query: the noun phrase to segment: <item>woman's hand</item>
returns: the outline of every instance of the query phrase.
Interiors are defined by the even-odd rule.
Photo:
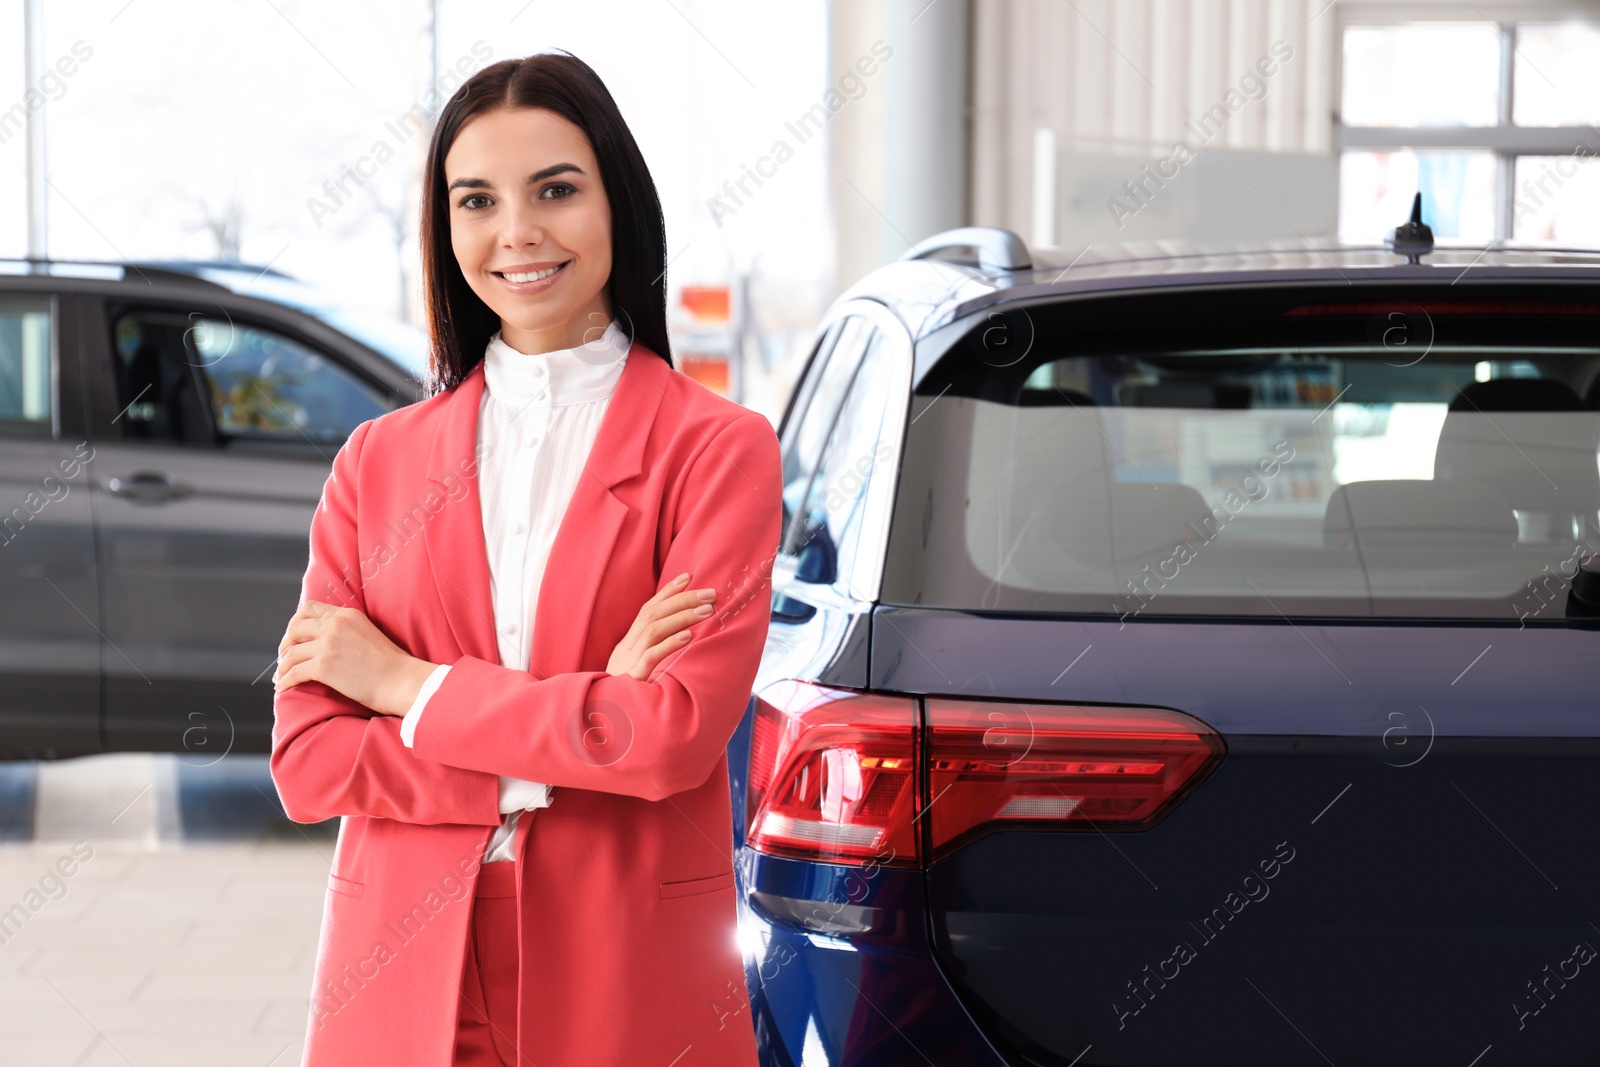
[[[670,582],[643,605],[631,629],[614,650],[606,670],[611,675],[626,674],[642,681],[646,680],[657,663],[671,653],[685,647],[691,637],[688,626],[710,617],[715,589],[687,590],[688,574],[684,574]]]
[[[412,656],[391,641],[360,610],[307,599],[291,619],[278,649],[278,666],[274,676],[275,690],[281,691],[307,681],[318,681],[380,714],[404,716],[435,664]]]

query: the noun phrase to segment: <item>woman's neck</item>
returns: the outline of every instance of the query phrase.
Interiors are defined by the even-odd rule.
[[[501,318],[500,337],[509,347],[524,354],[532,355],[576,348],[581,345],[598,341],[613,318],[609,311],[609,301],[602,298],[591,302],[560,325],[542,329],[527,329]]]

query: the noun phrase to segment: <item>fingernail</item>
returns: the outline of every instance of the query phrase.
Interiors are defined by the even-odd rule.
[[[713,609],[710,604],[702,604],[694,609],[694,614],[700,615],[702,616],[709,615]]]
[[[689,577],[689,572],[685,572],[672,580],[674,584],[685,582]]]
[[[703,589],[697,592],[698,599],[708,601],[715,597],[715,590],[711,589]]]

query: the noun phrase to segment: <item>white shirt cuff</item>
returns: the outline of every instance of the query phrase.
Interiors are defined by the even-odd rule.
[[[499,810],[503,813],[522,810],[531,810],[549,806],[550,801],[551,787],[546,784],[501,775],[499,779],[500,793]]]
[[[424,682],[415,700],[401,720],[400,735],[403,742],[408,748],[412,747],[414,734],[420,715],[429,699],[438,688],[451,667],[440,663]]]

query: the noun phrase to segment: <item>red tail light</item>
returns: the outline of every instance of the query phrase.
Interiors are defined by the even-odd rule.
[[[1144,830],[1155,824],[1211,771],[1226,752],[1221,737],[1207,725],[1184,713],[1160,708],[1115,708],[928,698],[929,821],[934,860],[981,834],[998,830],[1041,827],[1111,831]]]
[[[780,856],[846,864],[915,867],[920,863],[915,817],[917,776],[917,714],[914,699],[827,688],[791,680],[767,688],[757,700],[754,714],[747,795],[747,842],[758,851]]]
[[[1154,826],[1210,773],[1226,753],[1221,736],[1196,718],[1175,710],[998,702],[928,697],[925,753],[914,698],[864,693],[785,679],[761,692],[755,705],[747,789],[747,844],[766,854],[843,864],[918,867],[924,858],[922,822],[926,822],[934,860],[986,833],[1012,829],[1139,831]]]

